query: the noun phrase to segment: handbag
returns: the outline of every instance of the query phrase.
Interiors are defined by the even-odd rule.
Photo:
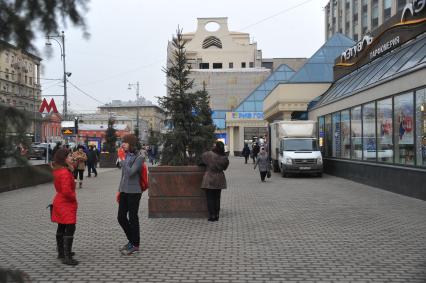
[[[268,167],[267,174],[267,178],[271,178],[271,174],[272,166],[269,162]]]
[[[46,208],[47,209],[49,209],[50,214],[50,218],[52,222],[52,214],[53,208],[53,204],[49,204]]]

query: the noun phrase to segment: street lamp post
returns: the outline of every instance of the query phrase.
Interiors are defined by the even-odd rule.
[[[55,35],[47,35],[46,37],[47,41],[45,45],[50,46],[52,45],[50,41],[51,39],[55,41],[59,44],[61,52],[61,57],[63,64],[63,76],[64,92],[63,97],[64,95],[63,112],[64,118],[66,121],[67,117],[67,77],[71,76],[71,73],[70,73],[66,71],[65,50],[65,35],[63,30],[61,34]]]
[[[139,82],[138,80],[135,84],[131,84],[131,83],[128,84],[128,88],[129,90],[133,88],[131,87],[136,87],[136,93],[137,101],[136,99],[137,116],[136,127],[138,131],[138,138],[137,136],[138,140],[140,135],[139,130],[139,98]]]

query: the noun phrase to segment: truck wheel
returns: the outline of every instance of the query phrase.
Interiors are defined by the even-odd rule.
[[[285,173],[284,169],[281,168],[281,175],[284,179],[285,178],[287,177],[287,173]]]
[[[322,177],[322,173],[317,173],[317,177]]]

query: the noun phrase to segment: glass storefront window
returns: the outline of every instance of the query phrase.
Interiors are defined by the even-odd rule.
[[[417,148],[417,165],[420,166],[426,167],[426,88],[416,91],[416,132],[417,136],[416,140]]]
[[[325,116],[325,135],[324,139],[325,149],[325,156],[330,157],[332,152],[332,125],[331,116],[330,114]]]
[[[341,142],[340,123],[340,112],[336,113],[335,112],[332,116],[332,136],[333,140],[332,145],[332,157],[340,157]]]
[[[393,163],[393,136],[392,105],[392,98],[388,98],[377,102],[377,135],[378,161],[382,162]]]
[[[341,127],[340,125],[341,131],[341,157],[344,158],[350,158],[350,150],[351,152],[350,143],[350,114],[349,110],[343,110],[345,111],[341,111]]]
[[[413,118],[414,114],[413,99],[413,93],[409,93],[400,95],[394,97],[394,125],[395,129],[394,133],[395,151],[395,163],[399,164],[410,165],[414,165],[414,156],[415,152],[414,147],[414,124]]]
[[[375,102],[363,105],[362,109],[363,133],[363,160],[376,161],[376,132],[375,128],[376,123],[375,114]]]
[[[262,142],[267,135],[268,129],[265,127],[244,127],[244,143],[248,143],[250,146],[252,143],[253,142],[258,142],[262,143]]]
[[[362,132],[361,111],[361,106],[356,106],[358,107],[353,107],[351,110],[351,155],[352,159],[362,159]]]

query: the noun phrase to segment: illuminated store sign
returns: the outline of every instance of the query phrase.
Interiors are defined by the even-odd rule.
[[[263,120],[264,118],[263,112],[231,112],[230,118],[233,119],[250,119]]]

